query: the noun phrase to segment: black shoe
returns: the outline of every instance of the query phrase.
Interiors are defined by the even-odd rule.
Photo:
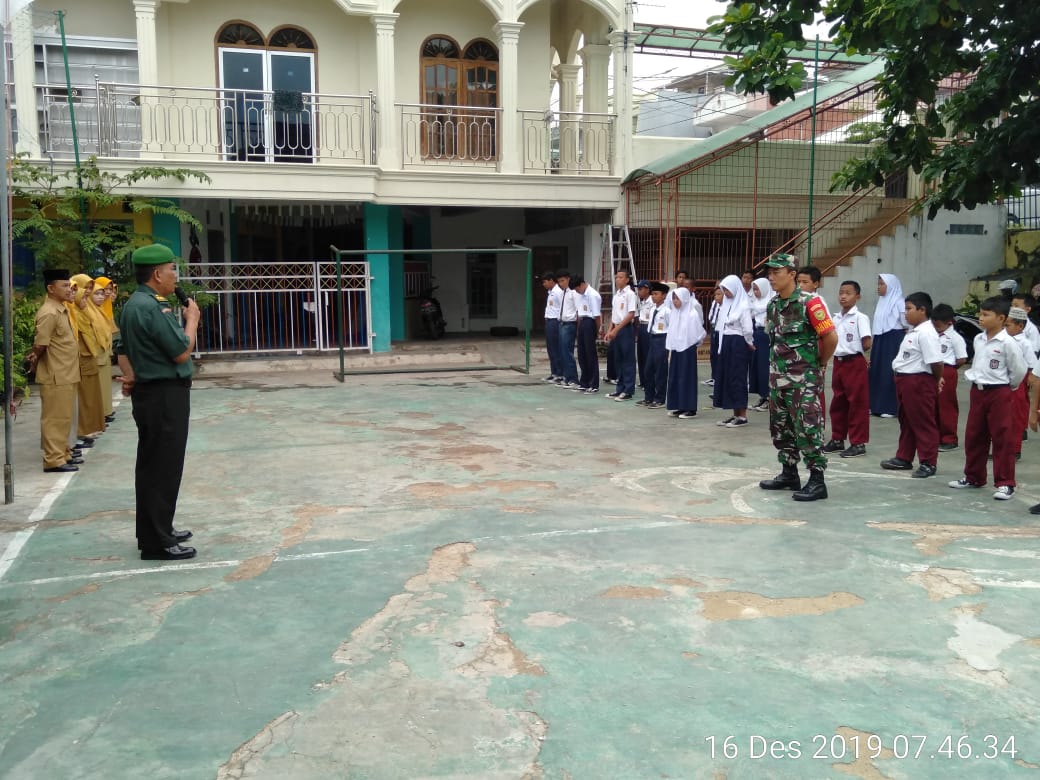
[[[107,415],[105,418],[106,423],[111,423],[115,420],[115,416],[116,415],[112,414],[111,415]]]
[[[943,452],[957,450],[959,445],[956,443],[943,443],[939,445],[939,451]]]
[[[76,449],[91,448],[94,446],[95,442],[91,439],[80,439],[76,444],[74,448]]]
[[[79,456],[75,456],[66,461],[66,464],[79,465],[83,464],[84,462],[83,458]]]
[[[178,544],[170,547],[156,550],[142,550],[140,554],[141,560],[179,560],[192,558],[196,556],[196,549],[192,547],[185,547]]]
[[[843,440],[838,440],[832,439],[822,447],[822,451],[826,453],[840,452],[845,449],[844,442]]]
[[[1029,514],[1040,515],[1040,504],[1033,505],[1029,510]]]
[[[67,463],[60,466],[52,467],[46,467],[42,470],[46,473],[57,473],[78,472],[78,466]]]
[[[804,502],[820,500],[828,498],[828,493],[824,480],[823,471],[819,470],[811,470],[809,480],[803,488],[794,492],[792,495],[793,500]]]
[[[936,473],[936,466],[931,464],[921,463],[915,471],[910,475],[914,478],[928,478],[934,476]]]
[[[192,538],[194,534],[189,530],[181,530],[173,529],[171,534],[175,541],[179,544]]]
[[[888,470],[911,470],[913,467],[913,463],[896,457],[894,457],[881,462],[881,468]]]
[[[801,487],[801,481],[797,470],[797,466],[784,466],[781,473],[771,479],[759,481],[759,488],[766,490],[793,490],[798,491]]]
[[[840,457],[845,458],[851,458],[863,456],[866,454],[866,449],[864,444],[854,444],[840,453]]]

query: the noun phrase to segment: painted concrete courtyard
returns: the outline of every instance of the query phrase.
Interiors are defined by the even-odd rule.
[[[31,405],[19,422],[19,468],[39,493],[0,512],[5,547],[0,592],[0,778],[573,778],[987,778],[1036,776],[1040,770],[1040,521],[1026,510],[1040,498],[1040,442],[1027,441],[1015,500],[994,502],[990,491],[950,491],[945,482],[961,475],[962,451],[942,454],[937,479],[917,480],[877,468],[894,450],[896,421],[874,420],[867,458],[831,461],[828,501],[803,505],[756,487],[777,469],[763,413],[742,430],[719,429],[710,409],[689,421],[547,386],[516,372],[484,372],[349,377],[340,385],[326,373],[199,381],[193,393],[192,431],[177,526],[194,530],[199,556],[184,564],[141,562],[133,539],[133,426],[128,405],[72,478],[39,474]]]

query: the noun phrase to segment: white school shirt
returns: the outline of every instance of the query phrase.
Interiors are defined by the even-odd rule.
[[[930,320],[926,320],[905,334],[896,357],[892,361],[893,373],[906,374],[932,373],[931,364],[943,361],[938,334]]]
[[[1040,329],[1028,318],[1023,333],[1029,343],[1035,355],[1040,352]]]
[[[544,318],[547,319],[559,319],[563,298],[563,291],[558,284],[551,288],[548,292]]]
[[[944,362],[948,365],[956,367],[958,359],[967,359],[967,352],[966,343],[961,335],[951,326],[939,334],[940,346]]]
[[[666,336],[670,317],[671,309],[665,301],[659,306],[654,306],[651,311],[649,326],[649,333],[652,335]]]
[[[838,343],[834,353],[834,357],[846,357],[864,353],[862,339],[871,335],[871,326],[869,317],[859,311],[857,306],[853,306],[846,312],[839,311],[839,313],[832,316],[838,338]]]
[[[600,316],[602,304],[602,297],[598,291],[591,286],[587,284],[585,293],[579,295],[579,315],[582,317],[589,317],[594,318]]]
[[[1018,345],[1024,361],[1025,361],[1027,369],[1027,374],[1035,369],[1038,363],[1037,357],[1024,330],[1023,332],[1012,337]]]
[[[639,324],[648,325],[652,312],[655,306],[651,298],[649,296],[644,300],[638,300],[638,314]]]
[[[729,335],[740,335],[749,346],[754,344],[753,329],[754,325],[753,318],[750,306],[740,311],[740,316],[735,320],[729,320],[722,324],[722,336]]]
[[[965,378],[974,383],[984,385],[996,385],[1009,384],[1013,390],[1019,385],[1026,374],[1025,362],[1018,346],[1005,330],[1001,330],[992,338],[988,338],[985,332],[977,334],[974,340],[974,355],[972,366],[965,373]]]
[[[635,313],[637,310],[638,296],[630,286],[626,286],[623,290],[613,293],[612,306],[611,323],[614,325],[621,323],[628,313]]]
[[[561,314],[560,318],[562,322],[576,322],[578,315],[578,307],[581,296],[571,288],[567,288],[563,293],[563,297],[561,305]]]

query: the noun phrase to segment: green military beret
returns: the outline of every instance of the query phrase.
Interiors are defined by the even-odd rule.
[[[774,253],[765,264],[766,267],[775,268],[784,268],[797,270],[797,259],[792,255],[784,253]]]
[[[157,244],[152,244],[136,249],[132,254],[131,260],[133,265],[138,266],[152,266],[178,261],[172,250],[163,245]]]

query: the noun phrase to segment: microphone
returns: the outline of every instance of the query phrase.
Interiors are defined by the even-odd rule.
[[[183,289],[178,286],[174,290],[174,294],[178,301],[182,307],[187,307],[190,299]]]

